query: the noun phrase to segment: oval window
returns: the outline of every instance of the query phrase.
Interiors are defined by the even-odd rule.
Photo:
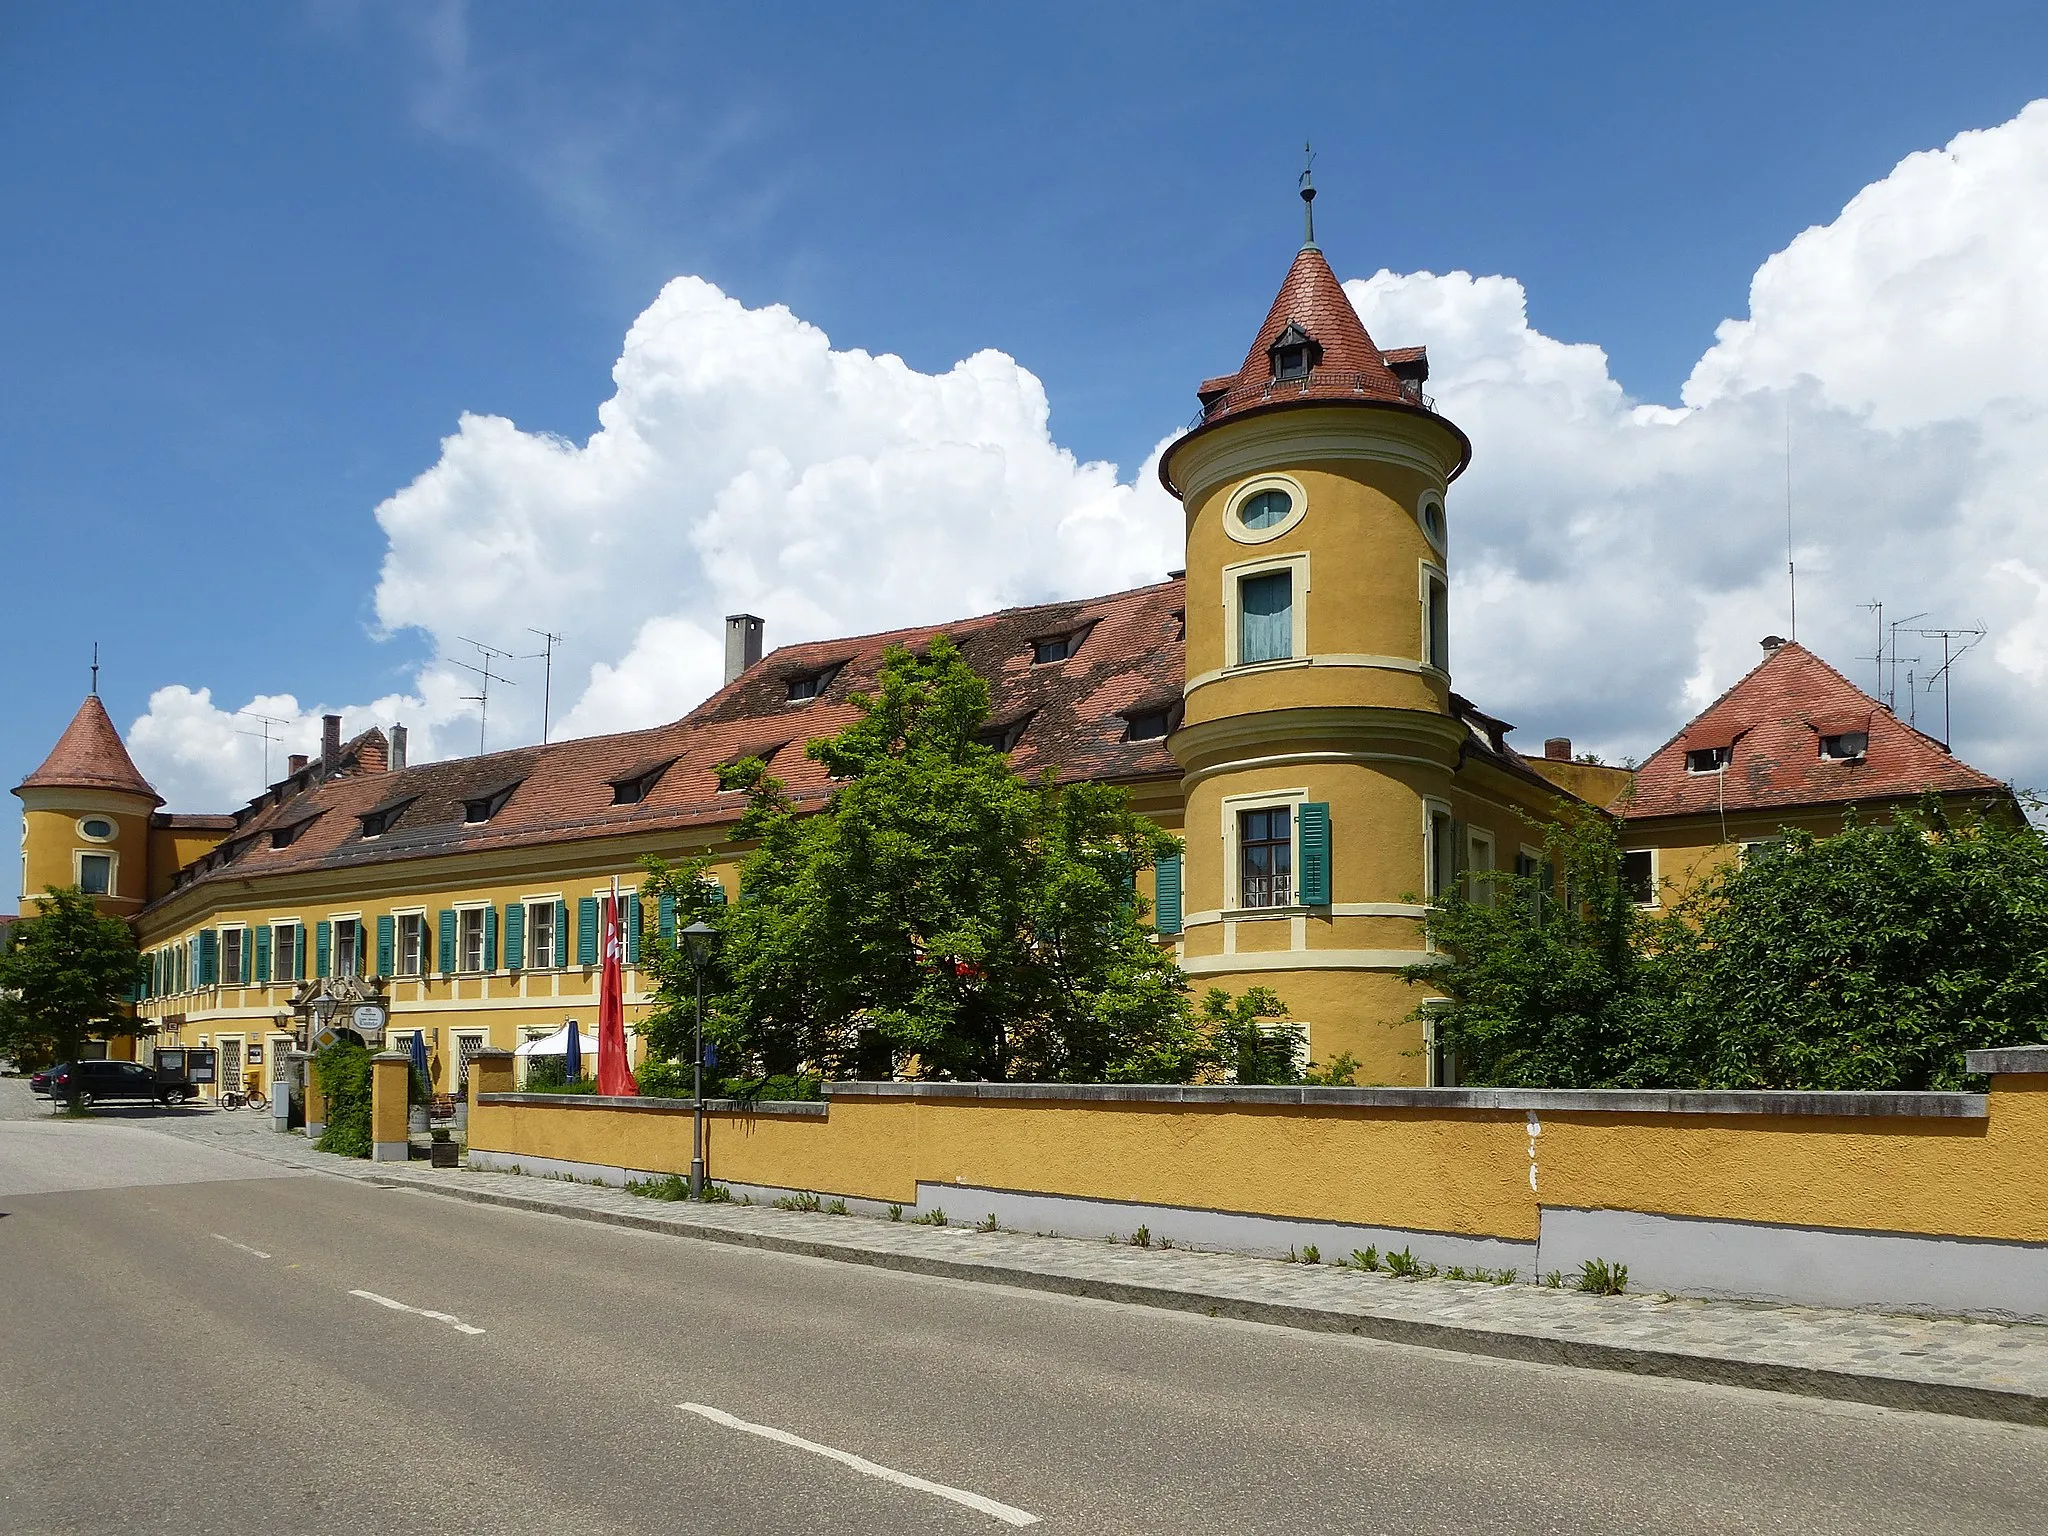
[[[1292,497],[1285,490],[1269,489],[1252,496],[1243,503],[1238,512],[1238,519],[1245,528],[1252,530],[1263,530],[1275,527],[1285,520],[1293,506]]]
[[[1424,530],[1431,541],[1440,547],[1445,543],[1445,520],[1444,509],[1440,503],[1432,499],[1424,503],[1421,510]]]
[[[86,837],[96,839],[111,839],[115,833],[114,825],[105,819],[87,819],[81,823],[81,831]]]

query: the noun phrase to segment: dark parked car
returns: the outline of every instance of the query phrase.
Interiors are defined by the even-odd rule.
[[[139,1063],[105,1060],[68,1063],[50,1070],[45,1090],[52,1098],[65,1098],[75,1095],[82,1106],[99,1102],[152,1100],[167,1106],[188,1101],[196,1096],[196,1089],[188,1083],[160,1080],[153,1068]]]
[[[39,1095],[47,1095],[49,1091],[48,1083],[50,1078],[63,1064],[58,1064],[35,1071],[29,1076],[29,1083],[32,1092]]]

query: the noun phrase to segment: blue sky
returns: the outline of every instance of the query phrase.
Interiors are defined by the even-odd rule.
[[[1459,270],[1519,279],[1535,331],[1604,348],[1613,376],[1635,399],[1673,403],[1722,319],[1744,315],[1757,266],[1914,152],[2008,120],[2048,85],[2048,11],[2037,5],[1899,6],[1580,7],[1562,22],[1526,6],[835,7],[103,5],[13,3],[0,16],[0,591],[13,641],[0,719],[0,768],[14,781],[34,766],[79,700],[90,642],[101,641],[108,706],[125,727],[165,684],[210,688],[229,710],[259,694],[335,703],[405,692],[436,645],[419,629],[378,639],[379,504],[430,468],[465,411],[581,442],[595,430],[626,331],[671,276],[696,274],[751,308],[782,303],[844,347],[897,354],[923,374],[995,348],[1044,381],[1056,443],[1131,475],[1191,407],[1195,380],[1235,365],[1297,242],[1300,145],[1316,141],[1319,233],[1341,276]]]

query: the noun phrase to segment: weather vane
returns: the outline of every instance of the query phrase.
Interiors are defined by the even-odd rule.
[[[1299,193],[1304,203],[1305,219],[1305,248],[1314,247],[1315,241],[1313,222],[1313,201],[1317,193],[1312,182],[1312,172],[1314,157],[1311,145],[1305,141],[1304,148],[1305,163],[1303,171],[1298,179]]]

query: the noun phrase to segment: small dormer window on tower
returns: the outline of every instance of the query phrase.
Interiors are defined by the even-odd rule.
[[[1291,321],[1269,347],[1273,381],[1305,380],[1321,360],[1322,349],[1313,338]]]

